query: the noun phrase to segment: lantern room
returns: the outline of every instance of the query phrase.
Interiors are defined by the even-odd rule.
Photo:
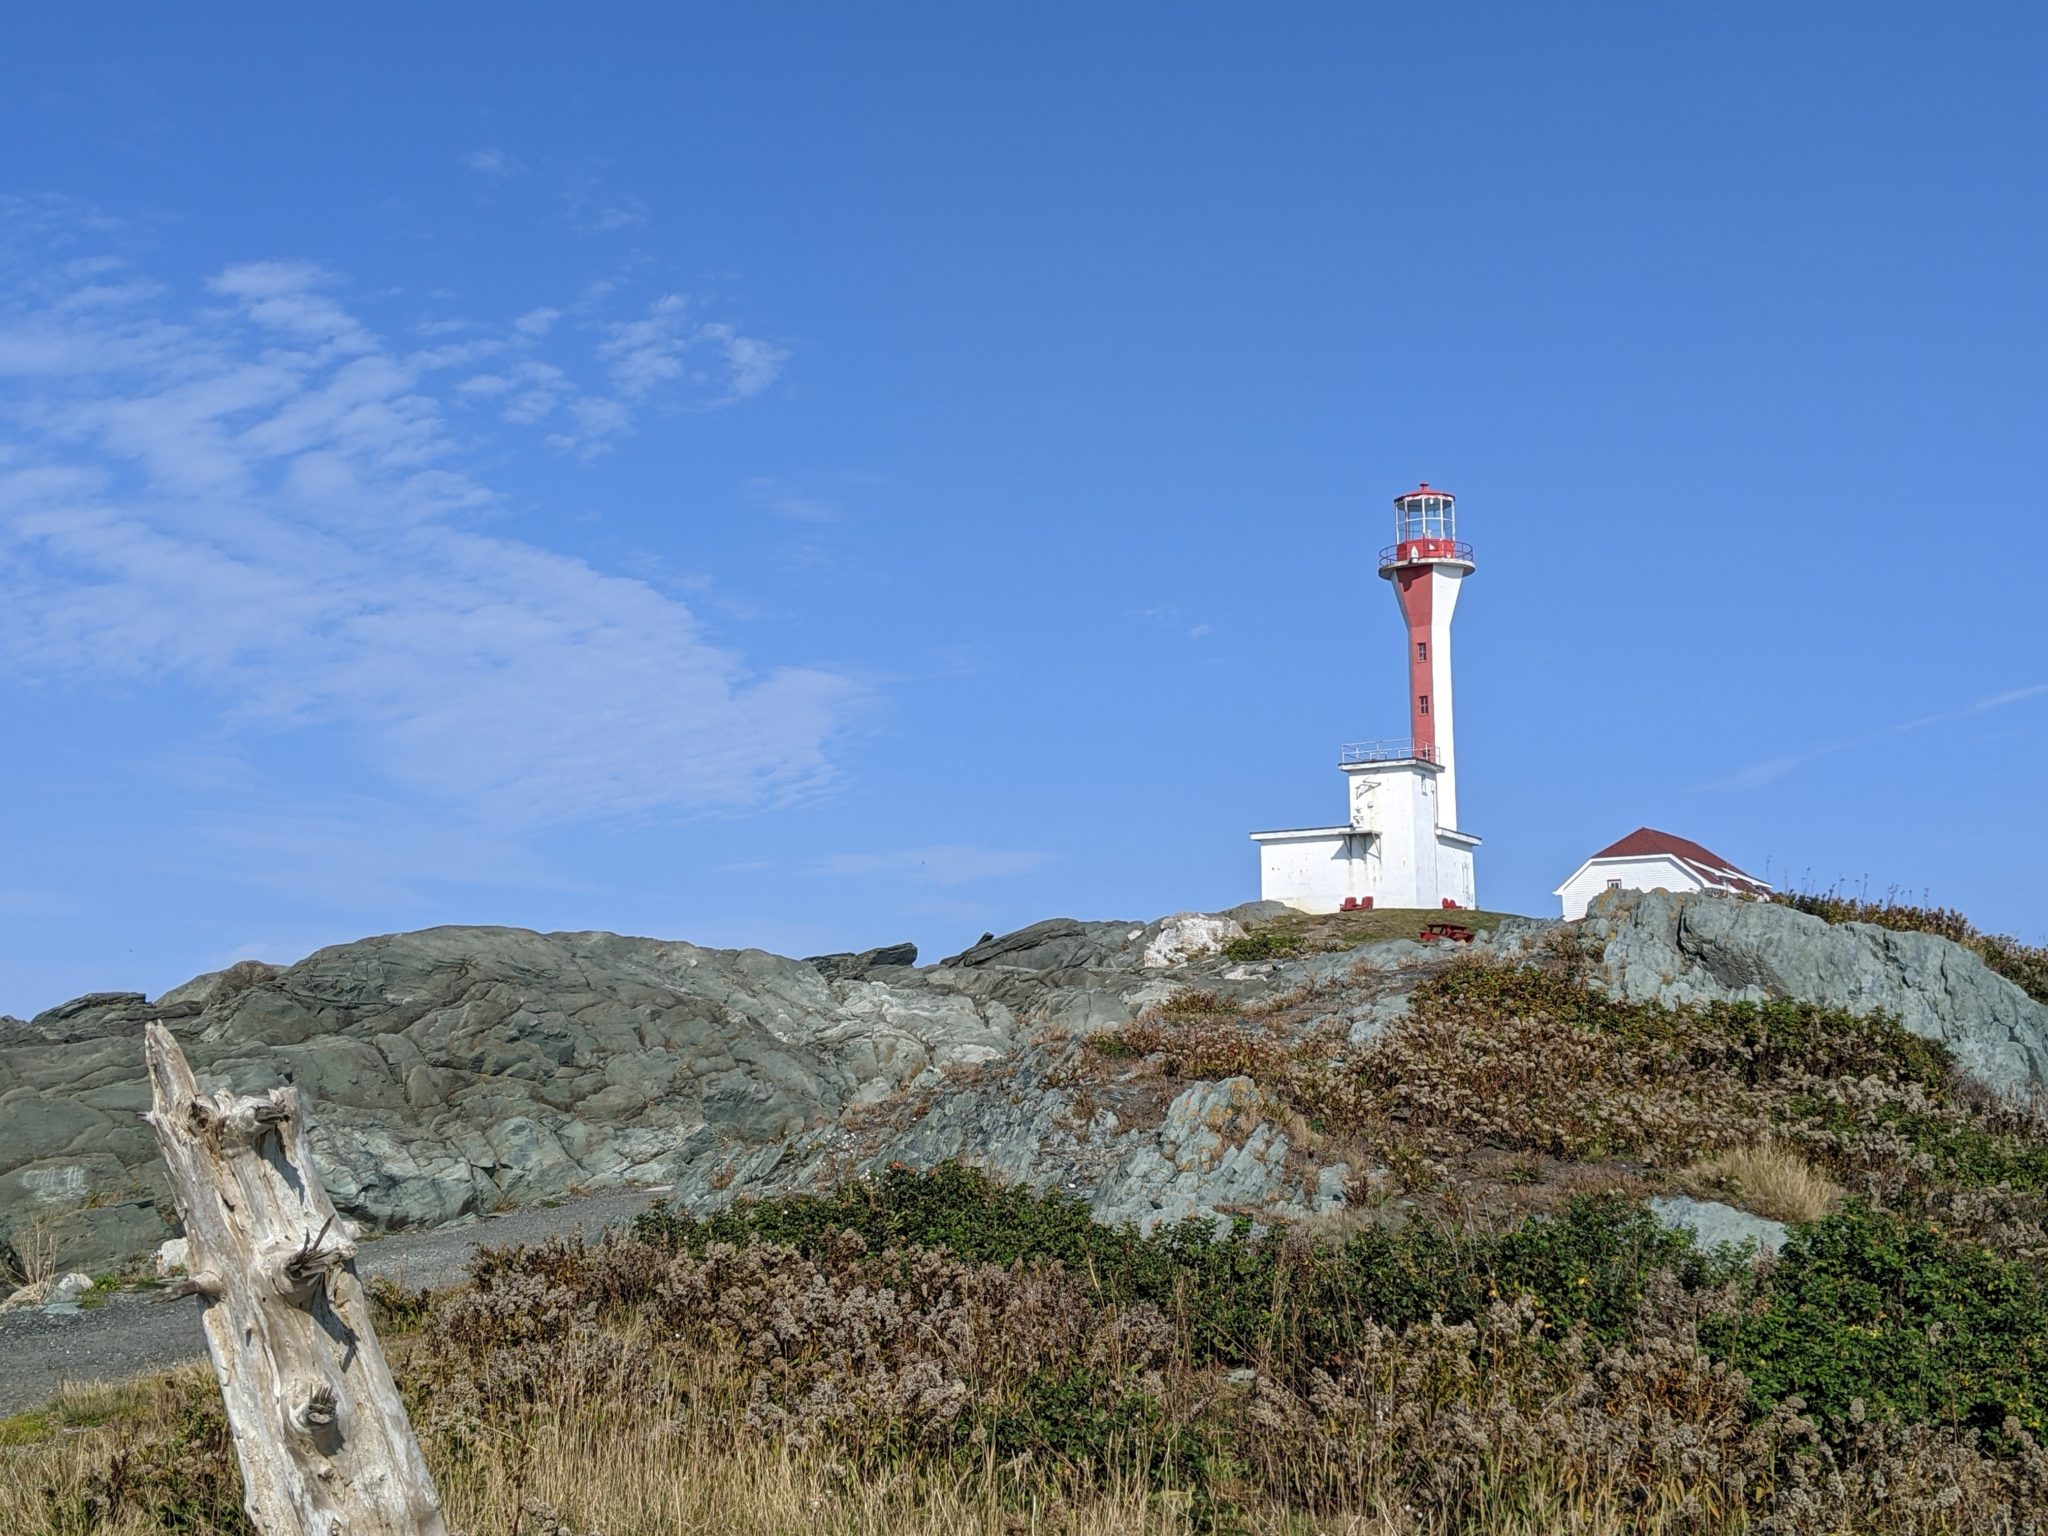
[[[1422,481],[1416,489],[1394,498],[1396,544],[1380,553],[1382,575],[1397,566],[1430,563],[1452,563],[1471,567],[1471,546],[1457,539],[1455,497]]]

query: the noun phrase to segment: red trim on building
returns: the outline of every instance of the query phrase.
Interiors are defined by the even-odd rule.
[[[1595,854],[1590,859],[1668,856],[1679,860],[1711,884],[1761,895],[1769,893],[1771,888],[1698,843],[1667,833],[1645,827],[1640,828]]]

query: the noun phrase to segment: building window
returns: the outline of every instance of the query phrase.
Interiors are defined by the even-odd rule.
[[[1419,713],[1422,715],[1429,715],[1429,698],[1426,694],[1419,696]]]
[[[1606,883],[1608,889],[1618,889],[1622,887],[1622,881],[1618,878],[1609,878]]]
[[[1427,642],[1421,641],[1416,642],[1417,659],[1424,660],[1428,660],[1428,649]]]

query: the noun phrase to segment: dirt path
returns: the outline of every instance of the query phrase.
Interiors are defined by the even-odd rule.
[[[40,1405],[64,1383],[122,1379],[204,1356],[197,1299],[159,1303],[148,1293],[117,1293],[103,1305],[68,1316],[25,1311],[0,1315],[0,1417]],[[470,1256],[478,1247],[520,1244],[579,1229],[590,1235],[630,1220],[659,1196],[642,1191],[569,1201],[553,1208],[531,1207],[491,1217],[470,1225],[394,1235],[362,1244],[358,1266],[365,1279],[383,1275],[410,1287],[449,1285],[460,1279]]]

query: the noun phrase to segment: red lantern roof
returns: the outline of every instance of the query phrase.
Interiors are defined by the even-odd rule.
[[[1423,496],[1435,496],[1450,500],[1455,499],[1452,493],[1438,488],[1432,488],[1428,482],[1421,482],[1418,488],[1394,498],[1397,505],[1411,498]]]

